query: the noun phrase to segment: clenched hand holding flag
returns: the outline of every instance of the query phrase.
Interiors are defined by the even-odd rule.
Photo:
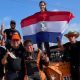
[[[46,11],[44,12],[38,12],[33,15],[28,17],[21,20],[21,26],[23,34],[23,39],[25,40],[26,39],[30,39],[34,42],[32,43],[47,42],[51,42],[56,43],[57,41],[57,39],[58,35],[61,39],[63,33],[66,29],[67,28],[66,24],[68,24],[68,23],[73,17],[72,13],[65,11],[60,11],[54,12]]]

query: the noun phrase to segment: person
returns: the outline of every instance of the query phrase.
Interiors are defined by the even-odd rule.
[[[25,54],[24,52],[25,56],[25,69],[26,67],[25,72],[26,73],[25,78],[27,77],[29,80],[45,80],[45,74],[43,72],[43,66],[42,65],[48,66],[49,62],[49,57],[48,59],[47,54],[43,54],[41,50],[40,49],[36,51],[34,51],[32,41],[27,39],[27,40],[24,41],[23,46],[24,44]]]
[[[1,46],[0,47],[0,80],[2,80],[2,79],[4,75],[4,66],[1,62],[1,61],[3,57],[6,53],[6,49]]]
[[[10,28],[9,29],[5,29],[3,35],[3,40],[5,41],[5,45],[8,50],[10,47],[10,43],[12,36],[12,35],[14,32],[18,32],[20,34],[18,30],[15,29],[16,25],[16,22],[13,20],[11,20],[10,23]]]
[[[11,45],[10,49],[7,50],[7,52],[2,59],[2,64],[4,64],[5,65],[6,63],[6,80],[23,80],[24,74],[24,68],[25,70],[24,65],[24,60],[23,53],[24,49],[21,42],[21,36],[17,33],[19,32],[14,32],[16,33],[13,33],[11,41]]]
[[[49,42],[41,42],[37,43],[39,49],[43,50],[43,46],[42,48],[43,44],[44,44],[45,49],[49,57],[50,55],[50,53]],[[40,0],[39,5],[41,11],[40,12],[42,13],[46,11],[47,11],[46,6],[46,2],[42,1],[41,2]]]
[[[80,80],[80,76],[79,78],[80,74],[79,70],[80,68],[80,41],[75,40],[79,37],[79,33],[75,31],[72,31],[68,32],[68,33],[64,35],[67,39],[68,37],[69,42],[65,43],[62,47],[62,51],[63,49],[64,51],[65,60],[70,62],[70,66],[71,66],[70,70],[71,72],[71,76],[72,80]]]
[[[1,25],[0,34],[0,45],[3,46],[4,46],[3,36],[3,32],[4,24]]]

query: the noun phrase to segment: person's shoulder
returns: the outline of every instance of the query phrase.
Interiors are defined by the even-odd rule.
[[[22,42],[19,46],[18,50],[22,52],[24,52],[25,49],[24,48],[22,44]]]
[[[80,45],[80,41],[77,41],[77,44]]]
[[[5,29],[4,32],[6,32],[10,31],[10,29]]]
[[[14,31],[19,32],[17,29],[14,29]]]
[[[7,50],[6,49],[4,46],[0,46],[0,50],[1,49]]]
[[[36,16],[39,16],[41,12],[37,12],[32,15]]]
[[[80,43],[80,41],[77,41],[77,43]]]
[[[1,46],[0,45],[0,50],[2,53],[6,53],[6,51],[7,51],[5,47]]]
[[[70,42],[66,42],[68,43],[63,44],[63,46],[69,46],[70,44]]]

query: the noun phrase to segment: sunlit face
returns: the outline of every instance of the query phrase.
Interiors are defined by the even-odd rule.
[[[44,3],[40,3],[40,8],[42,12],[46,10],[46,4]]]
[[[15,29],[16,24],[15,26],[15,24],[10,24],[11,28],[11,29]]]
[[[18,48],[21,42],[21,40],[11,40],[11,46],[14,48]]]
[[[74,43],[76,41],[76,37],[75,36],[71,36],[68,38],[70,42]]]
[[[27,45],[26,44],[25,49],[26,51],[32,53],[33,51],[33,45],[31,44]]]

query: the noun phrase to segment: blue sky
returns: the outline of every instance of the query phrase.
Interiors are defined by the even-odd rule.
[[[5,28],[9,28],[9,23],[11,19],[15,20],[17,24],[16,28],[20,31],[21,35],[22,34],[20,26],[20,23],[21,19],[22,19],[31,15],[39,11],[40,10],[39,7],[39,2],[42,0],[0,0],[0,26],[3,21],[5,24]],[[74,19],[70,21],[69,26],[69,27],[66,31],[65,33],[69,31],[70,30],[80,31],[80,0],[44,0],[47,4],[47,9],[50,11],[58,10],[63,11],[68,11],[72,12],[75,17]],[[67,39],[63,37],[63,42],[67,41]]]

